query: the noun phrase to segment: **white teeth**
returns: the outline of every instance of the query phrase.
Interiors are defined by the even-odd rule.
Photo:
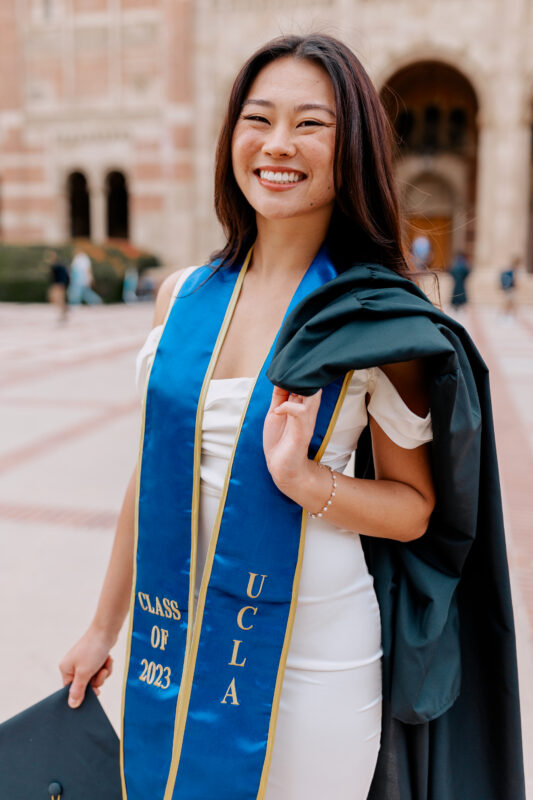
[[[261,179],[279,183],[293,183],[301,181],[306,176],[293,172],[276,172],[268,170],[260,170],[260,175]]]

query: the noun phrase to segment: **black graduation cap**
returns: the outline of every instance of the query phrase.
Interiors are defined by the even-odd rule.
[[[93,690],[89,686],[83,704],[76,709],[71,709],[67,702],[69,687],[65,687],[15,716],[0,725],[0,799],[8,800],[122,800],[119,764],[119,740]]]

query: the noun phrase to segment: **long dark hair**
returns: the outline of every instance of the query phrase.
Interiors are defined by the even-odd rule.
[[[311,61],[321,66],[330,77],[334,88],[337,119],[334,164],[335,205],[327,237],[331,255],[339,270],[345,269],[355,262],[381,263],[402,274],[409,271],[407,254],[403,244],[398,199],[393,175],[392,158],[392,132],[387,116],[377,92],[361,63],[350,49],[340,41],[328,35],[312,34],[307,36],[283,36],[270,41],[254,53],[242,67],[235,80],[217,145],[215,175],[215,210],[226,236],[226,245],[212,256],[230,264],[242,258],[255,239],[257,231],[255,213],[238,186],[233,172],[231,152],[233,134],[244,102],[254,80],[263,67],[279,58],[288,57]]]

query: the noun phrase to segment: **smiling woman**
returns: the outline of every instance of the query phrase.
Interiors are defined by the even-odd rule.
[[[482,515],[480,456],[491,462],[490,411],[480,427],[482,372],[466,333],[435,309],[409,278],[392,170],[390,130],[378,96],[357,57],[340,41],[324,35],[280,37],[254,53],[236,77],[217,148],[215,204],[227,241],[204,267],[192,267],[168,278],[158,294],[154,326],[139,356],[139,376],[145,395],[139,463],[125,498],[108,571],[92,626],[60,664],[73,707],[79,704],[89,680],[98,688],[112,669],[109,654],[131,599],[122,741],[122,775],[124,800],[326,800],[466,800],[523,800],[523,784],[482,741],[505,747],[497,721],[505,716],[512,741],[519,742],[512,636],[500,509],[492,507],[475,562],[462,573]],[[464,658],[466,691],[458,701],[461,676],[458,614],[477,651]],[[506,688],[505,700],[498,697],[498,682],[478,680],[489,642],[491,662]],[[480,638],[485,604],[493,608],[498,629]],[[509,748],[508,763],[519,765],[519,745]],[[345,473],[355,449],[357,477]],[[480,750],[475,759],[467,751],[472,740]],[[487,495],[494,504],[496,483]]]

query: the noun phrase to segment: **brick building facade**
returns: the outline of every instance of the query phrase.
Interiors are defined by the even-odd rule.
[[[171,267],[203,260],[220,239],[212,208],[212,166],[216,135],[232,78],[245,57],[264,40],[279,33],[320,30],[340,36],[355,49],[379,88],[401,139],[397,170],[406,211],[416,229],[428,230],[443,265],[459,248],[469,251],[481,277],[503,266],[516,254],[531,263],[533,50],[528,46],[533,30],[533,3],[521,0],[363,0],[1,0],[0,17],[0,237],[5,241],[59,241],[79,234],[100,242],[109,237],[125,238],[159,253]]]

